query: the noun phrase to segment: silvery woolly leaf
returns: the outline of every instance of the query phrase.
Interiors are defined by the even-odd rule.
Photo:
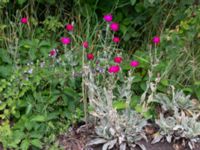
[[[109,129],[110,134],[113,136],[117,133],[116,132],[112,127]]]
[[[87,142],[87,146],[97,145],[102,144],[107,142],[105,139],[101,138],[97,138],[93,140],[88,143]]]
[[[148,142],[148,139],[145,133],[141,132],[143,133],[140,133],[141,137],[147,142]],[[135,140],[139,141],[140,139],[139,140],[135,139]]]
[[[163,137],[162,135],[158,134],[157,133],[154,137],[154,138],[151,142],[151,144],[154,144],[160,142]]]
[[[126,143],[123,143],[121,144],[119,149],[122,150],[126,150]]]
[[[145,146],[142,144],[136,144],[143,150],[147,150]]]
[[[170,143],[171,143],[172,137],[171,135],[167,135],[166,138],[167,142]]]
[[[155,92],[156,88],[156,85],[154,83],[150,83],[150,88],[152,92]]]
[[[131,150],[135,148],[136,146],[136,144],[132,143],[134,144],[128,144],[131,149]]]
[[[117,139],[116,139],[109,141],[103,145],[102,150],[105,150],[112,149],[117,142]]]
[[[175,131],[179,129],[184,130],[184,127],[180,125],[175,125],[177,126],[173,127],[174,132]]]
[[[195,147],[193,142],[190,141],[188,144],[191,150]]]
[[[123,143],[125,140],[125,135],[123,135],[118,138],[119,142],[119,144]]]

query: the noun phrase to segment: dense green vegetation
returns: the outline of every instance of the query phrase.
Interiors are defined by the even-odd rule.
[[[180,124],[189,125],[190,121],[194,121],[195,128],[186,127],[192,132],[186,134],[186,138],[192,138],[199,135],[199,122],[195,120],[196,111],[200,108],[197,104],[200,99],[200,44],[199,40],[200,22],[200,9],[198,5],[198,0],[117,0],[110,1],[90,0],[62,0],[58,2],[54,0],[0,0],[0,7],[0,132],[0,142],[4,148],[23,149],[60,149],[56,136],[67,131],[69,127],[81,121],[88,121],[88,115],[99,118],[101,123],[96,132],[101,133],[103,126],[113,126],[109,110],[114,113],[119,126],[124,130],[123,118],[127,121],[127,132],[135,132],[142,129],[129,127],[133,124],[143,126],[141,122],[147,119],[155,119],[164,131],[161,135],[164,136],[172,131],[161,123],[168,125],[167,118],[159,117],[158,107],[163,109],[161,113],[168,111],[174,112],[173,125],[177,125],[176,119],[182,116],[178,113],[188,111],[193,115],[185,116],[188,121]],[[111,21],[104,19],[107,14],[113,15],[110,19],[120,27],[111,27]],[[98,135],[110,139],[115,136],[102,134]],[[131,115],[139,119],[135,121],[130,119]],[[133,135],[132,141],[136,141],[138,135]],[[190,102],[194,100],[197,101],[196,106]],[[155,41],[155,37],[159,39],[159,41]],[[106,117],[102,117],[103,113]]]

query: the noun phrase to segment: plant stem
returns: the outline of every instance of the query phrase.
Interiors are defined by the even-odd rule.
[[[82,92],[84,107],[84,111],[85,121],[87,125],[88,120],[86,119],[88,119],[87,108],[87,100],[86,95],[85,91],[86,93],[85,88],[85,69],[84,71],[85,63],[85,50],[83,47],[82,58],[82,71],[83,69],[82,78]]]

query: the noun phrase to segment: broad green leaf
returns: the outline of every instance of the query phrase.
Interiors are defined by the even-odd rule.
[[[154,0],[148,0],[149,2],[150,3],[152,4],[156,1]]]
[[[25,135],[23,131],[19,130],[14,130],[13,135],[13,137],[14,141],[12,141],[16,144],[19,144],[22,139],[24,139]]]
[[[73,90],[73,89],[69,87],[65,87],[64,89],[64,93],[74,98],[78,98],[79,97],[77,92]]]
[[[12,60],[7,51],[8,50],[3,49],[0,49],[0,57],[4,63],[12,64]]]
[[[33,130],[30,134],[30,137],[34,139],[38,138],[36,139],[42,139],[43,137],[43,135],[39,132],[37,132]]]
[[[200,99],[200,87],[196,88],[195,89],[195,93],[199,101]]]
[[[124,109],[128,108],[127,107],[126,101],[120,100],[116,101],[113,102],[113,107],[118,110]]]
[[[142,113],[143,108],[142,107],[140,104],[136,105],[135,109],[137,111],[135,112]]]
[[[32,141],[31,139],[31,144],[36,147],[42,149],[43,145],[42,147],[43,143],[38,139],[33,139]]]
[[[162,81],[161,79],[161,84],[165,86],[168,86],[169,85],[169,81],[167,79],[163,79]]]
[[[55,110],[54,112],[50,113],[47,114],[47,116],[46,120],[50,121],[49,120],[57,119],[59,116],[59,112],[58,112]]]
[[[21,150],[28,150],[28,149],[30,145],[30,143],[28,139],[24,139],[20,145]]]
[[[200,81],[197,81],[193,84],[198,85],[200,86]]]
[[[13,66],[11,65],[3,65],[5,66],[0,66],[0,76],[6,77],[12,74],[13,70]]]
[[[140,13],[145,10],[144,6],[142,2],[139,2],[141,3],[137,3],[135,6],[135,9],[137,13]]]
[[[30,120],[33,121],[40,122],[44,122],[46,120],[45,116],[39,115],[35,116]]]
[[[20,5],[24,4],[27,0],[17,0],[17,3]]]
[[[131,108],[135,109],[135,108],[137,105],[140,99],[140,97],[138,96],[133,96],[131,100],[131,105],[130,103],[131,107]]]
[[[184,88],[182,89],[185,93],[186,92],[192,93],[194,91],[190,88]]]
[[[29,132],[33,127],[33,123],[29,121],[26,121],[24,125]]]
[[[135,76],[134,80],[133,78],[133,83],[137,83],[142,81],[142,78],[139,76]]]
[[[132,7],[136,2],[136,0],[130,0]]]
[[[33,104],[29,103],[26,110],[26,114],[29,114],[32,109],[32,105]]]
[[[48,0],[48,3],[52,5],[55,4],[56,1],[54,0]]]
[[[1,102],[0,105],[0,110],[2,110],[6,107],[7,103],[3,102]]]

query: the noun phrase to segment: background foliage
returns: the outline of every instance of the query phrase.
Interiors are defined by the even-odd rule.
[[[90,0],[62,0],[58,2],[54,0],[1,0],[0,3],[0,107],[0,136],[0,142],[6,147],[26,149],[30,146],[40,149],[44,146],[54,149],[51,143],[55,143],[57,135],[65,130],[71,125],[82,120],[83,115],[81,80],[81,61],[80,46],[83,39],[88,39],[89,43],[92,43],[90,48],[87,52],[104,49],[108,49],[117,48],[112,45],[108,48],[107,45],[102,45],[106,33],[106,29],[102,28],[103,23],[101,21],[104,14],[111,13],[114,15],[114,21],[119,22],[120,26],[120,31],[116,35],[121,37],[121,42],[115,54],[122,54],[125,59],[122,64],[122,68],[125,73],[120,75],[118,85],[121,85],[125,75],[130,68],[129,64],[129,60],[136,59],[140,62],[140,66],[135,70],[132,82],[134,86],[130,87],[134,94],[131,98],[131,107],[147,118],[156,117],[155,106],[154,103],[147,112],[143,112],[142,107],[139,103],[140,97],[145,91],[147,87],[148,77],[148,71],[151,66],[150,50],[156,46],[152,44],[152,37],[156,35],[161,36],[161,44],[157,48],[159,58],[159,62],[155,67],[151,82],[161,75],[161,80],[155,92],[168,93],[168,87],[172,85],[188,94],[192,94],[193,98],[200,99],[200,62],[199,39],[200,10],[198,6],[198,0],[114,0],[110,1]],[[66,23],[74,23],[76,30],[77,39],[72,46],[67,49],[60,44],[59,40],[61,36],[74,36],[63,31]],[[114,101],[114,107],[118,110],[122,110],[126,108],[126,104],[121,99]],[[58,56],[54,59],[49,57],[49,51],[54,48],[59,49]],[[26,27],[18,21],[25,16],[29,17],[29,22]],[[67,51],[68,59],[61,56]],[[74,73],[79,74],[74,79]],[[103,32],[96,32],[100,30],[101,28]]]

